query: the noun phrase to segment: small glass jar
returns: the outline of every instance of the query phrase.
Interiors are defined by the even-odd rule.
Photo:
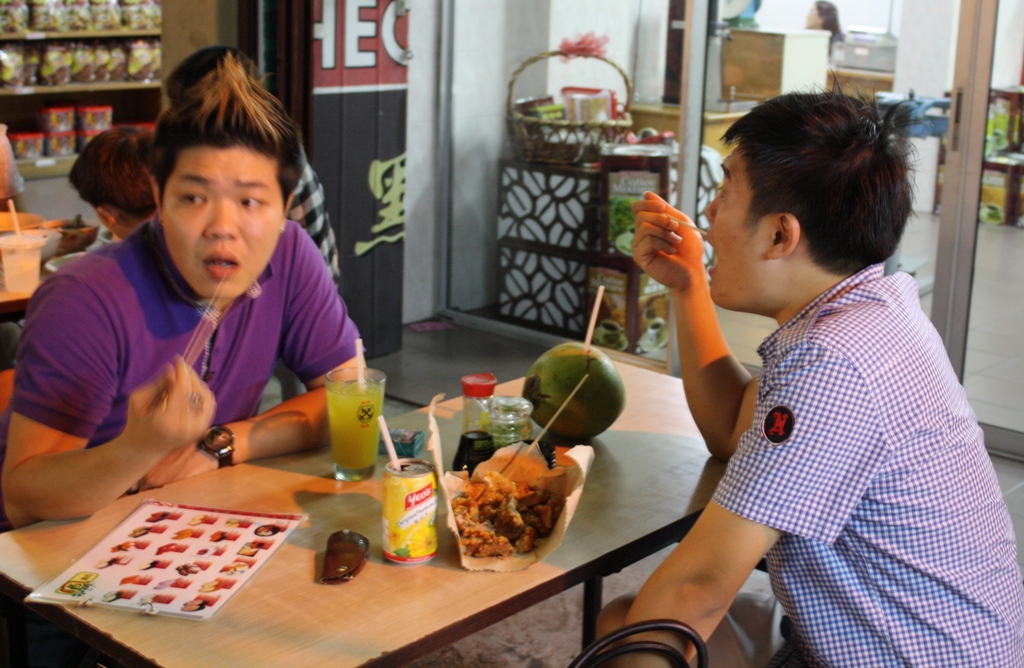
[[[492,400],[490,410],[491,433],[495,449],[522,441],[529,442],[533,432],[531,417],[533,407],[530,401],[522,397],[506,396],[495,396]]]

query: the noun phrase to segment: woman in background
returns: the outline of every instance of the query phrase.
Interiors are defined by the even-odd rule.
[[[827,30],[831,32],[830,47],[830,55],[834,44],[843,40],[843,34],[841,30],[838,18],[838,9],[834,3],[823,0],[819,0],[813,3],[807,17],[806,28],[811,29]]]

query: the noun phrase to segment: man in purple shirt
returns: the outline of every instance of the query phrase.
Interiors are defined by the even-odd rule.
[[[763,103],[731,127],[724,139],[736,149],[724,162],[725,181],[707,212],[716,265],[705,273],[702,242],[686,216],[651,193],[634,205],[638,225],[633,257],[646,272],[673,291],[686,400],[712,454],[729,462],[723,480],[693,529],[633,598],[614,601],[602,613],[602,631],[645,619],[677,618],[710,636],[757,562],[766,556],[773,589],[787,616],[782,628],[787,643],[768,666],[1024,666],[1024,601],[1012,527],[978,425],[934,328],[920,308],[915,281],[904,273],[884,277],[882,263],[895,251],[912,207],[908,147],[892,112],[881,118],[873,103],[835,93],[787,94]],[[780,326],[761,346],[762,374],[754,379],[727,349],[714,306],[772,317]]]
[[[160,485],[231,464],[321,446],[327,443],[324,374],[354,358],[357,332],[315,247],[299,226],[284,219],[300,169],[298,132],[279,105],[230,58],[183,102],[160,117],[154,142],[154,185],[158,216],[124,241],[84,257],[44,282],[31,302],[18,359],[14,398],[0,422],[0,454],[3,458],[1,531],[41,520],[86,516],[130,490]],[[311,391],[254,417],[260,394],[279,358],[295,372]],[[181,358],[205,314],[219,321],[200,341],[192,367]]]

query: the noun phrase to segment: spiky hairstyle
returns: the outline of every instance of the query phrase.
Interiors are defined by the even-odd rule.
[[[182,150],[197,147],[232,148],[243,147],[276,160],[278,165],[278,181],[285,200],[294,191],[301,172],[301,155],[298,129],[275,97],[264,89],[260,84],[234,56],[229,54],[209,73],[185,91],[179,103],[165,110],[158,119],[154,141],[153,173],[162,194]]]

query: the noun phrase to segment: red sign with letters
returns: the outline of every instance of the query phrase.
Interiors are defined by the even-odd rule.
[[[314,0],[314,61],[313,84],[315,93],[367,91],[403,87],[407,82],[406,51],[408,47],[408,13],[400,12],[402,0]]]

